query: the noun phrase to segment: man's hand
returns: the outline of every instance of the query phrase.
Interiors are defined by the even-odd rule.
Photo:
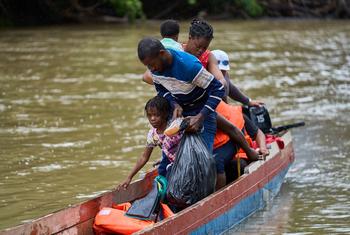
[[[182,107],[178,104],[174,103],[176,104],[174,104],[173,117],[172,117],[174,121],[176,118],[182,117],[182,113],[183,111]]]
[[[259,156],[258,152],[251,148],[250,147],[248,152],[246,152],[247,156],[250,161],[255,161],[260,160],[259,157]]]
[[[266,156],[270,155],[269,154],[269,150],[265,148],[262,148],[258,149],[259,154]]]
[[[260,156],[261,155],[265,161],[266,157],[266,156],[270,155],[269,154],[269,150],[265,148],[260,148],[258,149],[257,150]]]
[[[190,116],[185,118],[188,119],[189,119],[189,124],[186,130],[188,132],[197,132],[201,130],[204,118],[203,114],[201,113],[200,113],[195,116]]]
[[[264,105],[264,102],[263,102],[259,100],[250,100],[248,104],[248,106],[260,106]]]

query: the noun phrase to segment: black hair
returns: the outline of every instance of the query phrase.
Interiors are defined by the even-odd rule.
[[[190,36],[195,38],[198,37],[202,38],[203,37],[210,40],[211,39],[214,37],[213,34],[213,29],[211,25],[205,21],[204,20],[194,19],[193,21],[192,19],[191,25],[189,30],[189,34]]]
[[[157,56],[159,54],[160,50],[165,50],[165,49],[161,42],[157,39],[150,37],[144,37],[138,44],[138,56],[141,61],[142,61],[147,57],[153,58]]]
[[[164,38],[165,37],[173,37],[178,35],[180,30],[180,28],[179,24],[176,20],[168,19],[170,20],[166,20],[161,24],[160,29],[161,36]]]
[[[145,106],[145,111],[147,114],[147,110],[151,108],[156,108],[161,115],[168,120],[168,119],[170,116],[170,112],[171,108],[169,103],[168,100],[163,97],[159,96],[155,96],[148,101]]]

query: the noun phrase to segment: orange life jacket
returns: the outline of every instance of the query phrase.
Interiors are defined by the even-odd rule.
[[[244,125],[245,124],[242,111],[242,107],[240,106],[236,106],[230,105],[222,101],[221,101],[217,107],[216,112],[220,114],[239,129],[242,130],[244,129]],[[214,149],[215,149],[225,144],[230,140],[229,136],[219,129],[218,129],[215,136],[214,141]],[[242,149],[239,149],[236,155],[236,157],[238,157],[247,159],[247,157],[245,153]],[[252,141],[250,137],[246,132],[245,130],[244,130],[244,134],[249,146],[252,146]]]
[[[154,225],[155,221],[142,220],[130,217],[125,215],[126,211],[130,208],[131,204],[129,203],[124,203],[117,205],[113,205],[113,208],[106,207],[102,208],[96,216],[93,226],[96,235],[111,234],[132,234],[141,230],[149,226]],[[166,204],[161,203],[161,207],[163,214],[164,218],[170,217],[174,214]]]

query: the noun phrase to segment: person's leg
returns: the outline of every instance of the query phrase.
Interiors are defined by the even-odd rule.
[[[234,181],[235,176],[234,174],[234,170],[233,163],[230,162],[229,164],[225,165],[226,182],[228,184]]]
[[[217,178],[216,189],[217,190],[221,188],[226,185],[227,179],[226,181],[226,176],[225,171],[226,165],[229,165],[233,157],[236,153],[237,149],[233,142],[232,141],[228,141],[227,143],[221,146],[213,151],[216,163],[217,174]]]
[[[211,112],[203,122],[203,129],[201,133],[201,135],[208,148],[210,154],[211,153],[213,152],[213,147],[214,139],[216,132],[216,114],[215,112]]]
[[[214,157],[216,165],[217,177],[216,186],[216,190],[220,189],[221,187],[225,186],[226,182],[226,178],[224,168],[224,154],[225,150],[226,149],[218,147],[220,148],[215,149],[213,153],[214,153]]]
[[[217,179],[215,189],[216,191],[225,186],[226,184],[226,177],[225,172],[223,173],[217,173]]]
[[[228,171],[226,171],[229,176],[229,177],[227,181],[228,183],[232,182],[240,177],[238,175],[237,159],[233,159],[226,169],[228,169]],[[248,162],[244,159],[240,159],[240,171],[241,175],[244,174],[244,169],[248,164]]]

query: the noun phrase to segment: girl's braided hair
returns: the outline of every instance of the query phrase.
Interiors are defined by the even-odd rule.
[[[192,37],[198,37],[202,38],[203,37],[210,40],[213,39],[213,29],[211,25],[205,21],[203,20],[197,19],[193,19],[189,30],[189,35]]]

